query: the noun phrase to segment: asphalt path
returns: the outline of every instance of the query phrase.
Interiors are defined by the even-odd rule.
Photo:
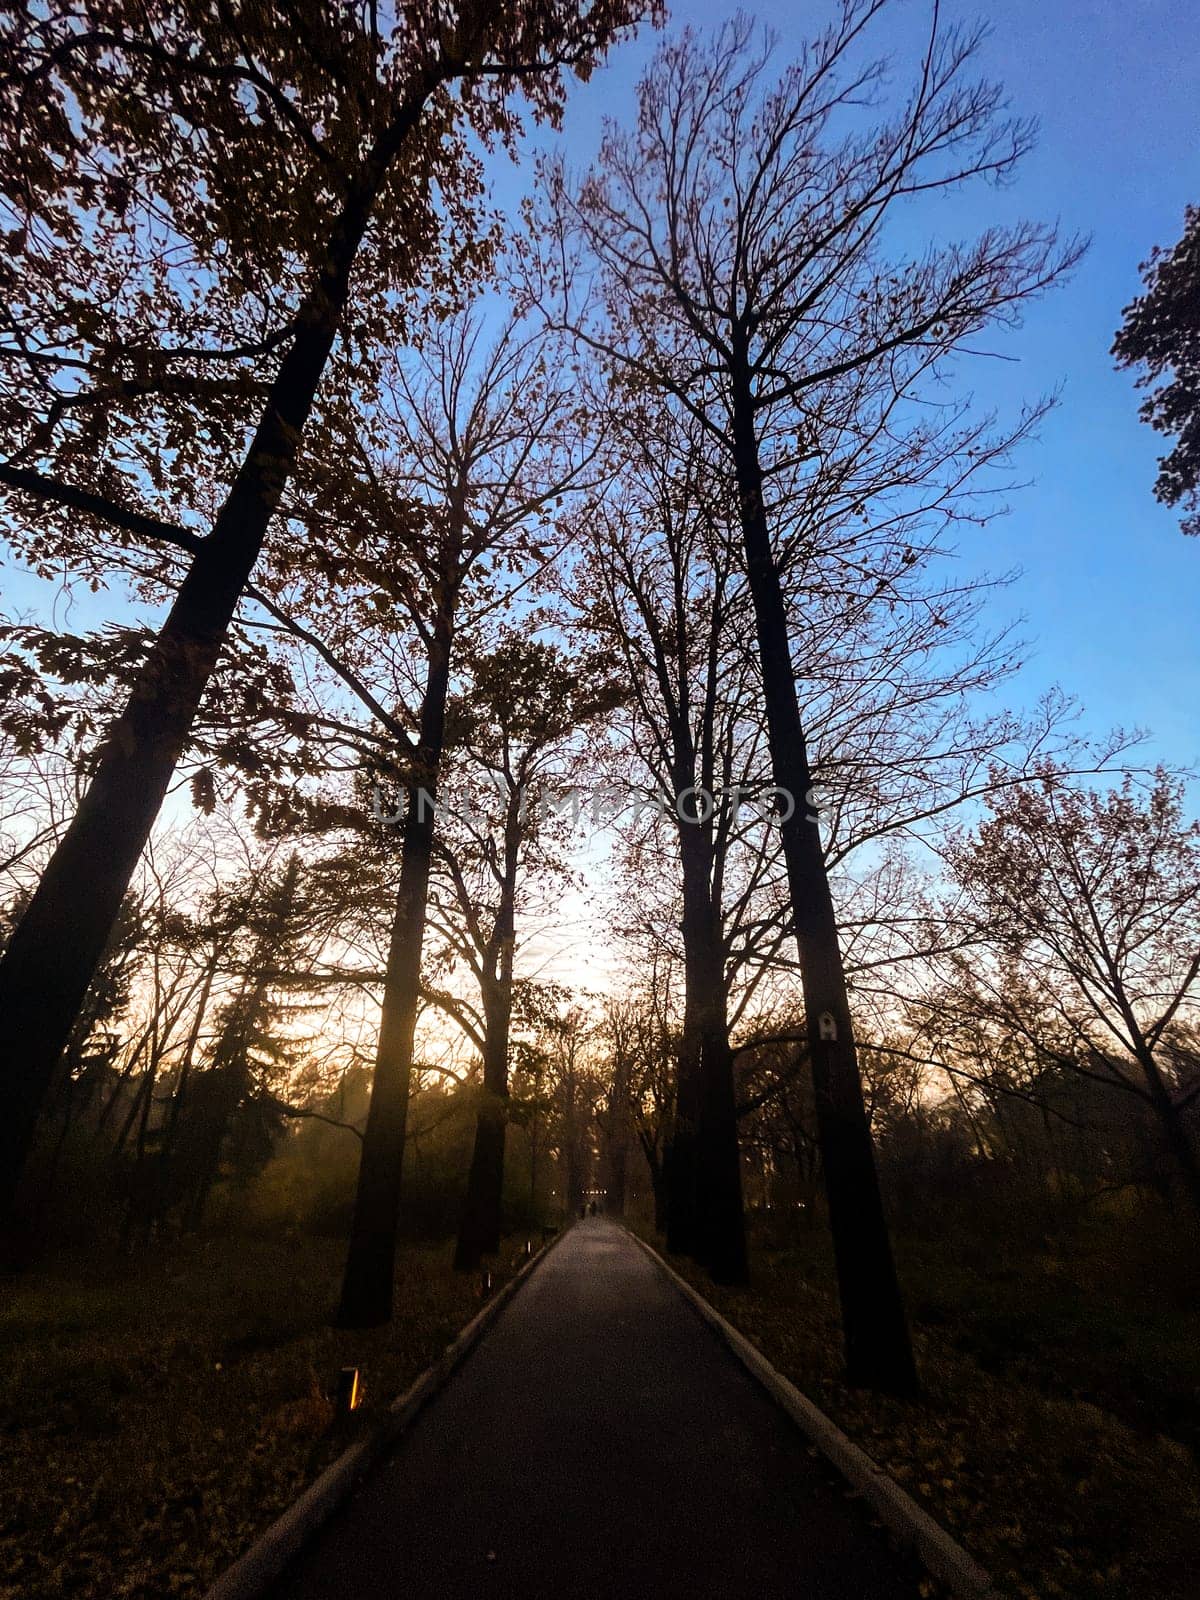
[[[748,1376],[657,1267],[619,1227],[599,1217],[578,1224],[548,1252],[444,1390],[416,1420],[389,1458],[326,1527],[273,1591],[273,1600],[489,1600],[650,1600],[717,1596],[785,1600],[916,1600],[919,1578],[910,1560],[891,1551],[860,1503],[840,1488],[792,1423]]]

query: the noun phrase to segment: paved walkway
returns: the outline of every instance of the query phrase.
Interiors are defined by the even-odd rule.
[[[392,1457],[342,1510],[276,1590],[276,1600],[479,1600],[677,1600],[722,1596],[733,1600],[915,1600],[918,1581],[908,1559],[892,1554],[859,1505],[834,1486],[793,1425],[754,1384],[648,1257],[615,1225],[598,1218],[577,1224],[528,1279],[441,1395],[421,1414]]]

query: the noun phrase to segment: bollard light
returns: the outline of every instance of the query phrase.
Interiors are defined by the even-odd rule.
[[[533,1245],[531,1239],[526,1239],[524,1254],[527,1259],[531,1257],[533,1253]]]
[[[481,1280],[480,1284],[481,1294],[486,1296],[492,1292],[492,1270],[484,1268],[481,1274]]]
[[[351,1366],[340,1369],[336,1392],[335,1409],[337,1416],[345,1416],[357,1409],[360,1403],[362,1394],[359,1369]]]

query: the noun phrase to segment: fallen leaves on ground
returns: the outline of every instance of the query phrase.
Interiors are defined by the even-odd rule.
[[[200,1594],[341,1450],[428,1366],[479,1309],[475,1278],[451,1270],[452,1245],[406,1247],[398,1262],[395,1322],[388,1328],[353,1334],[328,1327],[345,1250],[338,1241],[297,1237],[184,1241],[148,1258],[61,1261],[17,1279],[0,1314],[0,1600],[151,1600]],[[358,1365],[366,1383],[367,1404],[346,1421],[334,1422],[332,1396],[340,1368]],[[510,1248],[495,1283],[515,1271],[516,1257]]]
[[[674,1257],[671,1264],[882,1466],[985,1567],[1002,1590],[1032,1600],[1195,1600],[1200,1562],[1200,1491],[1193,1452],[1178,1440],[1131,1425],[1104,1407],[1070,1395],[1056,1395],[1027,1362],[1020,1375],[989,1373],[933,1329],[914,1328],[924,1393],[918,1403],[899,1402],[842,1383],[840,1327],[833,1288],[791,1253],[757,1250],[750,1289],[718,1287],[693,1263]],[[1191,1418],[1179,1416],[1180,1429],[1191,1430]]]

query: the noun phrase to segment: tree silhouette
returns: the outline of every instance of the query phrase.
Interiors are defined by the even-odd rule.
[[[1144,1105],[1155,1122],[1188,1203],[1200,1210],[1200,1161],[1195,1134],[1197,987],[1200,976],[1200,824],[1183,819],[1182,785],[1161,771],[1143,797],[1130,781],[1106,794],[1075,788],[1050,766],[1039,784],[994,797],[977,832],[954,841],[949,860],[967,901],[960,911],[977,947],[951,962],[952,982],[932,1006],[931,1021],[952,1033],[984,1022],[1026,1045],[1044,1066],[1093,1081]]]
[[[37,527],[27,543],[39,565],[88,548],[71,521],[185,550],[190,561],[167,618],[98,757],[92,780],[0,962],[0,1053],[8,1072],[8,1104],[0,1135],[0,1213],[10,1209],[43,1096],[168,785],[284,488],[349,304],[360,344],[395,330],[403,292],[421,284],[449,300],[488,253],[470,141],[514,143],[510,95],[519,90],[538,116],[558,116],[569,71],[585,75],[619,30],[640,14],[619,0],[591,4],[410,5],[387,13],[372,5],[265,5],[239,12],[92,0],[81,9],[58,0],[46,8],[5,12],[0,93],[5,208],[15,243],[5,287],[12,325],[4,359],[4,482],[21,505],[57,507],[56,540]],[[224,455],[208,533],[192,528],[171,484],[186,486],[213,447]],[[144,481],[157,491],[152,513],[139,500]]]
[[[1123,324],[1111,347],[1120,367],[1144,369],[1136,380],[1139,388],[1155,386],[1138,414],[1158,432],[1176,438],[1175,446],[1160,460],[1154,495],[1164,504],[1183,508],[1182,528],[1186,534],[1200,534],[1200,207],[1186,207],[1182,237],[1171,249],[1156,247],[1140,268],[1147,291],[1125,307]]]
[[[854,50],[888,0],[844,0],[835,20],[790,69],[770,76],[770,45],[741,17],[704,42],[691,31],[663,48],[642,83],[636,132],[608,129],[596,168],[573,191],[562,171],[550,175],[557,204],[557,257],[548,261],[540,291],[558,319],[594,350],[635,399],[669,393],[712,435],[736,484],[744,572],[751,592],[774,782],[787,801],[781,823],[844,1318],[848,1371],[857,1382],[904,1391],[916,1380],[875,1172],[833,903],[811,795],[812,769],[795,676],[788,591],[796,554],[779,532],[779,508],[803,501],[808,478],[839,462],[848,482],[865,441],[898,434],[915,461],[933,447],[944,472],[973,458],[975,430],[952,412],[932,421],[911,403],[940,380],[954,354],[977,330],[1004,319],[1061,275],[1079,253],[1042,226],[989,227],[970,245],[929,248],[918,260],[888,260],[883,244],[889,213],[914,196],[1008,175],[1031,143],[1029,126],[1000,117],[1001,91],[966,78],[978,35],[940,27],[936,6],[925,53],[909,96],[894,116],[863,131],[846,130],[848,109],[881,84],[883,63],[857,64]],[[821,552],[823,509],[818,499],[803,547]],[[862,569],[843,549],[834,564]]]
[[[620,692],[602,665],[585,657],[572,660],[554,646],[510,632],[489,652],[472,651],[470,684],[452,714],[460,751],[455,765],[457,814],[445,817],[435,841],[440,879],[449,885],[452,912],[438,919],[478,981],[482,1014],[482,1093],[455,1258],[460,1269],[470,1269],[499,1247],[514,997],[514,964],[519,942],[518,913],[529,909],[533,881],[538,877],[563,880],[567,819],[553,814],[547,804],[554,783],[568,785],[578,773],[581,735],[594,734]],[[473,786],[472,805],[464,807],[465,784]]]

